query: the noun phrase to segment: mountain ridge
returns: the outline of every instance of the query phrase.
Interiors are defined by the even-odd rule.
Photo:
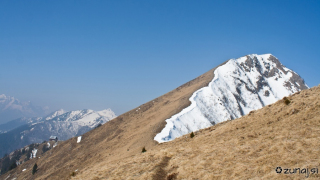
[[[108,109],[100,111],[95,111],[88,109],[72,111],[65,112],[65,111],[60,109],[52,113],[45,117],[27,118],[25,120],[27,123],[12,130],[6,133],[0,134],[0,141],[3,145],[0,149],[0,157],[4,154],[32,143],[40,143],[45,140],[48,140],[51,135],[58,136],[59,140],[66,140],[75,136],[78,136],[92,129],[100,124],[103,124],[117,116],[114,113],[111,109]],[[12,141],[8,141],[9,138]]]
[[[0,134],[3,133],[5,133],[9,131],[19,127],[20,126],[28,124],[31,124],[39,122],[46,120],[50,120],[53,118],[66,112],[65,110],[61,109],[59,109],[43,117],[23,117],[12,120],[7,122],[3,124],[0,124]]]

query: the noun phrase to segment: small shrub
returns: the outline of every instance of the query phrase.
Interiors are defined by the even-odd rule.
[[[37,171],[37,164],[35,163],[33,167],[32,174],[34,175]]]
[[[283,100],[286,105],[290,104],[291,101],[286,97],[284,97]]]
[[[254,114],[255,111],[253,110],[249,112],[249,116],[253,114]]]
[[[167,176],[167,180],[173,180],[177,179],[177,175],[179,175],[177,173],[173,173]]]
[[[147,150],[146,151],[145,147],[142,148],[142,153],[146,152]]]
[[[193,138],[195,136],[193,132],[190,133],[190,138]]]
[[[76,172],[72,171],[74,172],[70,173],[71,178],[72,177],[76,176]]]
[[[100,122],[95,128],[95,129],[101,127],[102,125]]]

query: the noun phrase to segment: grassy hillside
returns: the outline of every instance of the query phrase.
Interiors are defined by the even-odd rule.
[[[131,157],[110,163],[98,162],[91,167],[79,172],[73,179],[191,179],[302,179],[308,176],[311,179],[320,179],[320,108],[320,86],[297,93],[285,100],[281,100],[260,110],[251,112],[251,113],[239,119],[225,122],[197,132],[193,138],[187,135],[170,142],[161,144],[152,149],[148,150],[144,153],[139,153]],[[295,168],[302,170],[292,174],[285,174],[286,169],[290,169],[293,173]],[[282,172],[279,174],[274,170],[278,167],[282,167]],[[308,168],[309,174],[303,173],[302,168]],[[311,171],[315,172],[317,167],[319,173],[312,173]]]

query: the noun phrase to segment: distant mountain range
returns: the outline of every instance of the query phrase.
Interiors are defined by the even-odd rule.
[[[30,101],[26,102],[22,102],[14,97],[4,95],[6,94],[1,94],[0,97],[0,124],[6,123],[7,122],[11,120],[23,117],[32,117],[43,116],[49,113],[46,107],[42,107],[33,105]],[[0,131],[1,133],[1,128]]]
[[[51,135],[57,136],[59,140],[66,140],[75,136],[80,135],[92,129],[100,124],[103,124],[112,119],[116,117],[115,113],[110,109],[99,111],[95,111],[88,109],[65,112],[65,111],[61,109],[52,113],[47,116],[43,117],[27,118],[21,118],[14,120],[2,125],[0,125],[0,129],[6,129],[8,132],[0,134],[0,141],[1,145],[0,150],[0,158],[5,154],[29,144],[34,143],[39,143],[45,140],[48,140]]]
[[[12,120],[6,123],[2,124],[0,124],[0,134],[3,133],[7,132],[16,128],[23,125],[35,123],[40,122],[46,120],[50,120],[57,116],[61,115],[65,113],[66,113],[66,111],[62,109],[55,111],[52,113],[44,117],[32,117],[30,118],[24,117]]]

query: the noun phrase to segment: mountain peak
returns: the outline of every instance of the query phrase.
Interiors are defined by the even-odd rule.
[[[23,102],[25,101],[20,101],[14,97],[3,94],[1,94],[0,97],[0,124],[5,123],[11,120],[23,117],[31,117],[42,116],[46,114],[46,108],[45,108],[33,105],[30,101]]]
[[[214,72],[214,77],[207,87],[203,87],[194,93],[189,100],[191,101],[191,105],[172,117],[166,120],[167,124],[161,132],[155,136],[154,140],[161,142],[170,141],[185,134],[205,128],[227,120],[235,119],[247,114],[253,110],[259,109],[276,101],[301,90],[309,88],[298,74],[282,65],[278,59],[271,54],[265,54],[261,55],[251,54],[237,59],[232,59],[217,68]]]
[[[0,100],[5,99],[7,98],[5,94],[1,94],[0,96]]]
[[[97,112],[99,115],[111,118],[116,117],[115,113],[109,108],[108,109],[100,110],[102,111],[97,111]]]
[[[53,112],[45,117],[45,120],[50,120],[56,117],[65,113],[66,113],[66,111],[62,109],[58,109],[60,110],[57,110]]]

